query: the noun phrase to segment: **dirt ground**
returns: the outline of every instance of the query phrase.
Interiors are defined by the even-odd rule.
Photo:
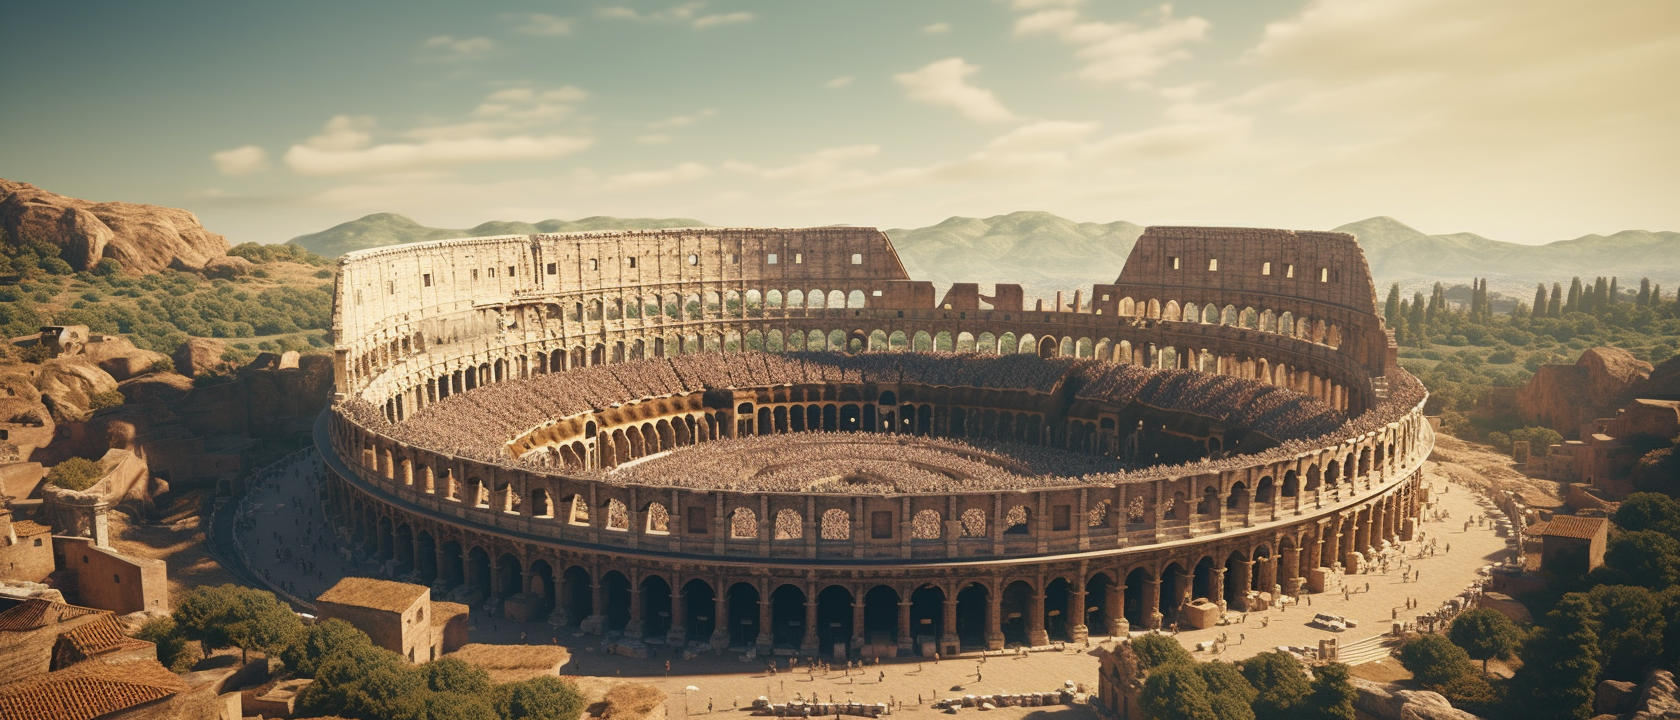
[[[177,495],[171,494],[157,507],[152,519],[138,523],[124,513],[114,512],[109,515],[112,548],[125,555],[164,560],[167,566],[169,593],[172,602],[198,586],[238,582],[207,550],[204,540],[204,519],[199,515],[204,494],[200,491],[191,491]]]
[[[1496,490],[1516,492],[1524,505],[1532,508],[1555,509],[1564,505],[1561,483],[1528,477],[1517,469],[1509,456],[1499,452],[1490,446],[1468,442],[1443,433],[1437,433],[1435,448],[1429,459],[1433,462],[1432,474],[1449,478],[1456,482],[1490,487]]]

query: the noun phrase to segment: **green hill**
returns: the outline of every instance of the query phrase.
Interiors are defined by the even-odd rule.
[[[454,238],[543,233],[552,233],[706,226],[699,221],[685,218],[619,218],[595,216],[572,221],[552,219],[535,223],[492,221],[467,229],[430,228],[404,216],[391,213],[376,213],[319,232],[295,237],[288,242],[326,257],[335,257],[353,251],[404,243]]]

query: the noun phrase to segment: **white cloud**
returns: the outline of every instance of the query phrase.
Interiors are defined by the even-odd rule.
[[[367,146],[371,141],[371,131],[375,120],[370,116],[354,116],[340,115],[332,118],[326,123],[322,131],[305,141],[305,145],[312,149],[329,152],[337,152],[355,150]]]
[[[258,145],[246,145],[235,148],[212,153],[211,158],[221,173],[230,176],[244,176],[268,169],[269,165],[266,151]]]
[[[1155,23],[1150,26],[1122,22],[1082,21],[1078,11],[1071,9],[1042,10],[1018,19],[1013,30],[1018,35],[1051,34],[1069,44],[1081,46],[1076,54],[1085,64],[1077,73],[1080,78],[1101,82],[1137,81],[1153,75],[1171,63],[1192,57],[1184,45],[1205,40],[1211,24],[1201,17],[1174,18],[1171,5],[1163,5],[1153,12]]]
[[[795,181],[805,183],[829,182],[847,175],[847,164],[875,157],[880,151],[880,146],[873,144],[861,144],[824,149],[800,156],[797,162],[787,166],[768,168],[740,161],[726,161],[723,167],[729,171],[771,181]]]
[[[851,84],[855,81],[855,76],[848,75],[835,78],[825,83],[826,87],[833,89],[843,88]]]
[[[647,127],[651,129],[661,129],[685,127],[703,119],[715,117],[718,112],[714,109],[706,109],[692,115],[680,115],[648,123]]]
[[[923,27],[922,32],[929,35],[941,35],[948,34],[952,28],[951,24],[947,22],[936,22]]]
[[[603,189],[611,191],[636,190],[645,190],[690,182],[709,176],[714,171],[703,165],[691,162],[685,162],[668,169],[625,173],[608,177],[602,184]]]
[[[541,13],[529,13],[527,14],[504,14],[500,18],[516,23],[516,31],[525,34],[544,36],[570,36],[573,32],[576,19]]]
[[[938,107],[949,107],[974,120],[992,123],[1013,121],[1015,117],[995,96],[992,91],[969,84],[967,78],[979,69],[959,57],[933,62],[913,72],[894,74],[894,78],[905,90],[910,100]]]
[[[689,2],[658,11],[644,13],[631,8],[620,6],[600,7],[597,11],[597,17],[642,22],[665,22],[686,24],[696,29],[704,29],[725,25],[745,23],[756,19],[755,14],[748,12],[736,12],[701,14],[700,10],[706,5],[702,2]]]
[[[482,58],[494,50],[497,46],[495,42],[483,36],[461,39],[457,39],[449,35],[440,35],[428,39],[422,43],[422,47],[433,53],[432,59],[443,61],[464,61]]]
[[[727,13],[707,15],[695,18],[692,24],[696,29],[702,29],[724,25],[749,22],[755,19],[755,14],[748,12],[732,12]]]
[[[359,149],[327,151],[305,145],[293,145],[284,157],[286,163],[296,174],[318,176],[394,173],[470,164],[557,159],[586,149],[594,143],[588,138],[562,136],[515,136],[500,138],[484,138],[435,139],[412,143],[388,143]]]

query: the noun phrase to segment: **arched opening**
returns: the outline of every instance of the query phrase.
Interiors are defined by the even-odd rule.
[[[654,575],[643,579],[641,589],[642,597],[643,637],[654,638],[664,637],[670,629],[672,613],[672,594],[670,585],[661,577]]]
[[[593,584],[588,572],[578,566],[571,566],[562,575],[563,597],[560,599],[569,624],[576,625],[593,614]]]
[[[897,620],[900,597],[897,591],[887,585],[878,585],[866,592],[864,598],[864,631],[865,642],[871,646],[894,644],[898,641],[897,634]]]
[[[1090,635],[1109,635],[1112,620],[1117,619],[1116,608],[1109,608],[1110,594],[1112,582],[1106,573],[1099,572],[1088,579],[1086,583],[1085,606],[1082,610],[1085,624]]]
[[[405,575],[413,570],[414,556],[414,547],[412,530],[406,523],[397,527],[393,532],[392,557],[396,562],[395,575]]]
[[[959,641],[963,649],[986,647],[986,635],[988,631],[986,620],[989,598],[988,588],[979,583],[969,583],[958,592],[956,618]]]
[[[606,629],[612,631],[622,631],[628,626],[632,604],[632,586],[627,577],[618,571],[612,570],[604,574],[601,579],[601,595],[606,617]]]
[[[1157,611],[1163,615],[1163,625],[1176,623],[1178,619],[1178,608],[1193,591],[1189,586],[1190,579],[1188,574],[1177,561],[1167,565],[1162,571],[1157,603]]]
[[[503,554],[497,559],[497,595],[504,600],[522,591],[524,586],[522,574],[521,564],[517,557],[510,554]]]
[[[466,562],[466,575],[465,582],[479,597],[488,598],[492,591],[490,580],[490,560],[486,551],[478,547],[474,547],[467,553]]]
[[[465,578],[463,552],[460,544],[456,541],[450,540],[443,543],[438,571],[445,585],[452,589],[463,584]]]
[[[806,599],[804,591],[790,584],[784,584],[775,589],[771,596],[772,644],[777,646],[788,647],[798,647],[801,643],[805,630],[805,603]]]
[[[916,589],[911,596],[911,633],[917,647],[929,642],[936,643],[943,633],[943,608],[945,596],[943,590],[937,586],[929,584]]]
[[[1031,602],[1033,590],[1027,582],[1018,580],[1007,584],[1001,596],[1000,617],[1002,629],[1006,643],[1025,645],[1029,644],[1027,615],[1031,610]]]
[[[1205,556],[1197,562],[1192,578],[1191,591],[1188,599],[1204,598],[1214,601],[1219,600],[1222,589],[1214,580],[1217,565],[1211,557]]]
[[[817,633],[821,655],[835,657],[829,650],[849,644],[853,634],[853,595],[847,588],[837,585],[832,585],[819,592],[817,599]]]
[[[434,538],[427,532],[422,531],[418,536],[414,553],[414,569],[421,584],[432,585],[437,581],[438,562],[437,551]]]
[[[1070,622],[1067,613],[1069,607],[1070,583],[1064,578],[1056,578],[1046,585],[1044,593],[1044,614],[1043,623],[1050,639],[1055,640],[1068,641],[1073,640],[1069,628]]]
[[[531,616],[530,621],[535,622],[545,619],[555,606],[555,584],[552,568],[548,562],[543,560],[538,560],[531,563],[527,574],[526,591],[538,597],[539,602],[535,613]]]
[[[716,597],[713,589],[705,580],[693,579],[683,585],[683,599],[685,607],[687,642],[708,642],[714,633],[719,619],[715,617]]]
[[[759,626],[759,592],[755,587],[747,583],[737,583],[729,589],[728,595],[730,647],[747,646],[755,643],[760,631]]]
[[[1122,613],[1132,627],[1140,628],[1149,627],[1148,619],[1145,615],[1146,604],[1145,593],[1153,589],[1150,585],[1152,577],[1147,570],[1139,568],[1131,571],[1126,577],[1122,603]]]
[[[1248,574],[1249,566],[1245,555],[1239,551],[1234,551],[1227,558],[1224,564],[1225,570],[1222,597],[1227,606],[1241,610],[1247,608],[1247,595],[1253,580]]]

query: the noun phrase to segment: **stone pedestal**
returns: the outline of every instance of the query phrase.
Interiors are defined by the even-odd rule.
[[[1306,573],[1305,584],[1307,592],[1312,593],[1324,593],[1331,571],[1326,568],[1321,567],[1311,569]]]

